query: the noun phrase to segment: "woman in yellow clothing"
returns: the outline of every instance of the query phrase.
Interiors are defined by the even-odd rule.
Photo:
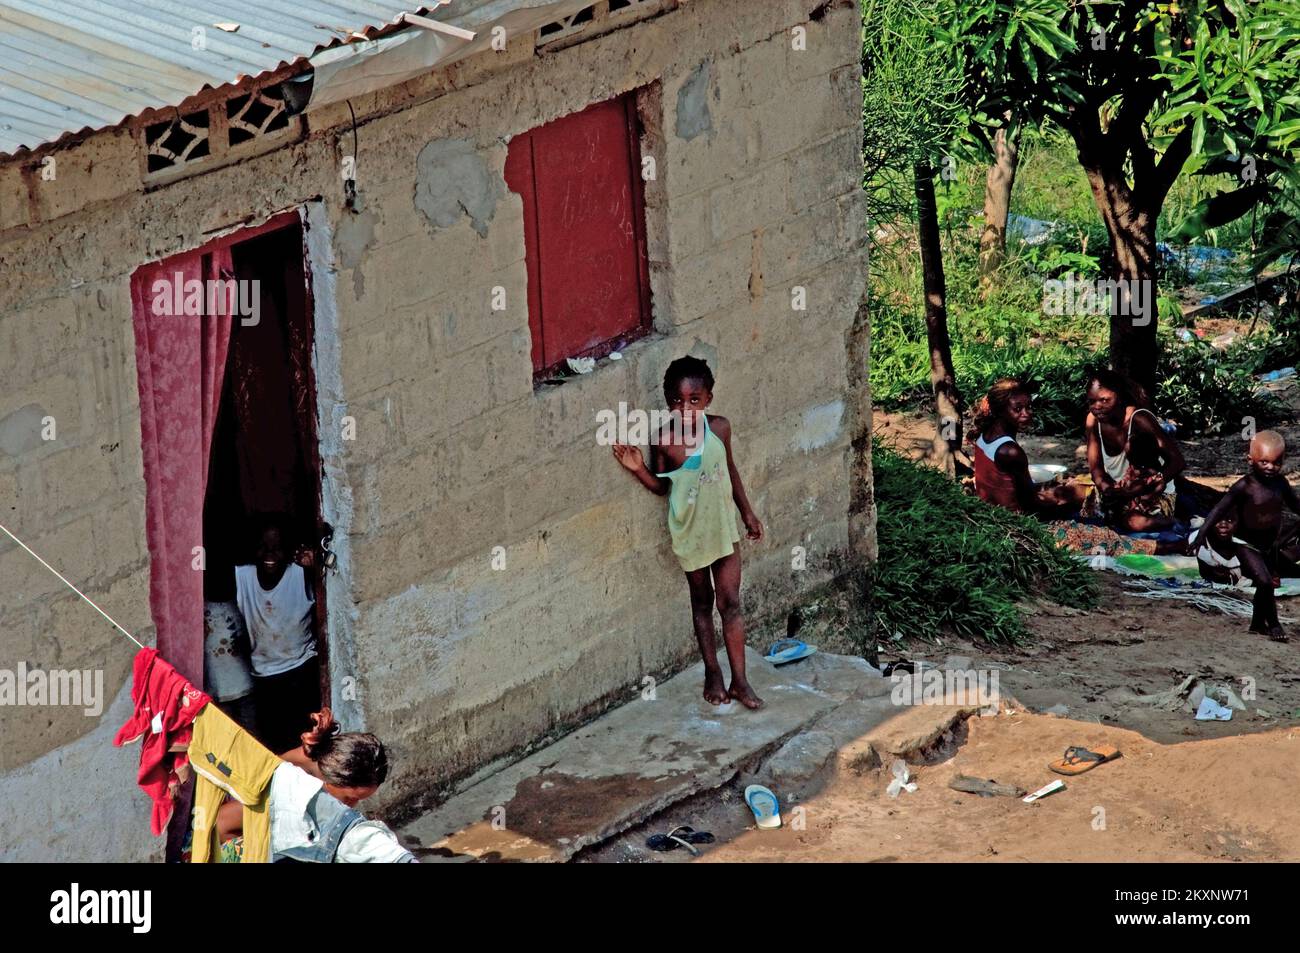
[[[691,597],[693,625],[705,666],[704,699],[715,705],[734,699],[755,710],[764,704],[746,680],[744,623],[740,602],[741,560],[735,544],[741,539],[735,523],[738,510],[749,540],[762,539],[763,527],[749,503],[732,455],[730,423],[726,418],[704,414],[712,399],[713,376],[706,361],[686,356],[672,362],[665,373],[664,392],[674,422],[651,444],[651,464],[648,468],[639,447],[614,443],[613,455],[652,493],[669,496],[668,523],[674,551],[686,575]],[[713,614],[715,602],[723,624],[723,636],[731,671],[731,686],[725,686],[718,660]]]

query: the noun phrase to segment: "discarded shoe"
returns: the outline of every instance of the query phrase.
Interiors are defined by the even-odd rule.
[[[655,834],[647,839],[646,845],[649,849],[659,852],[671,851],[683,847],[693,856],[699,856],[699,852],[694,845],[713,843],[715,839],[714,835],[708,832],[696,831],[691,827],[682,825],[665,834]]]
[[[763,785],[753,784],[746,787],[744,794],[745,800],[754,816],[757,826],[761,829],[773,829],[781,827],[781,820],[778,799],[772,791]]]
[[[768,651],[765,660],[775,665],[787,664],[807,657],[817,652],[817,648],[797,639],[783,639],[773,644]]]
[[[1048,765],[1049,769],[1059,774],[1070,776],[1085,773],[1098,765],[1120,757],[1120,751],[1112,746],[1099,746],[1094,750],[1076,746],[1067,748],[1063,758]]]

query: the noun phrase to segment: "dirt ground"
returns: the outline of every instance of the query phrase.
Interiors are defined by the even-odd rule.
[[[1015,648],[997,648],[949,638],[899,648],[881,661],[900,655],[939,664],[952,655],[970,659],[969,668],[999,671],[1001,693],[1015,713],[968,719],[945,749],[919,754],[910,768],[917,791],[888,797],[889,764],[865,771],[848,770],[833,758],[775,832],[755,828],[738,784],[697,796],[578,859],[590,862],[693,862],[685,852],[655,853],[644,848],[646,837],[684,823],[714,833],[718,842],[702,848],[701,862],[818,861],[1220,861],[1300,859],[1300,685],[1300,639],[1283,645],[1246,632],[1248,622],[1181,603],[1137,598],[1116,574],[1103,573],[1100,605],[1090,612],[1046,604],[1029,607],[1029,641]],[[984,797],[952,791],[947,784],[958,773],[1035,790],[1056,777],[1045,766],[1069,745],[1113,744],[1123,757],[1066,781],[1067,789],[1031,805],[1008,797]],[[1226,722],[1196,721],[1189,712],[1164,710],[1134,699],[1178,686],[1190,674],[1233,687],[1248,707]],[[1240,475],[1243,448],[1239,435],[1182,441],[1192,478],[1224,487]],[[888,441],[922,457],[933,439],[933,425],[921,415],[877,414],[877,431]],[[1031,437],[1023,441],[1035,462],[1059,462],[1084,471],[1082,447],[1058,438]],[[800,636],[831,651],[851,652],[849,643],[813,624]],[[1280,603],[1281,615],[1297,617],[1289,628],[1300,636],[1299,598]],[[1300,448],[1300,425],[1281,428],[1293,447]]]
[[[640,846],[649,834],[683,822],[714,833],[718,841],[702,850],[701,862],[1086,861],[1090,862],[1292,860],[1300,856],[1300,810],[1293,791],[1300,774],[1300,730],[1276,728],[1265,733],[1163,745],[1126,729],[1020,713],[968,720],[965,741],[951,758],[936,764],[910,767],[917,790],[888,797],[886,771],[835,773],[820,790],[784,811],[786,825],[773,831],[755,829],[738,790],[730,788],[697,799],[607,845],[593,860],[632,862],[689,862],[685,852],[653,853]],[[1080,776],[1064,779],[1067,788],[1030,805],[1009,797],[982,797],[950,790],[947,783],[958,774],[1036,789],[1055,777],[1044,765],[1070,745],[1114,744],[1123,756]]]
[[[1180,604],[1153,602],[1128,595],[1120,577],[1105,572],[1101,605],[1088,613],[1047,604],[1034,610],[1028,623],[1033,638],[1020,648],[988,651],[959,639],[912,647],[906,654],[939,664],[952,654],[970,658],[973,669],[999,669],[1000,691],[1017,713],[968,720],[952,745],[909,767],[918,791],[887,797],[888,765],[861,774],[830,766],[781,831],[756,830],[737,784],[687,801],[580,859],[609,862],[689,862],[685,852],[653,853],[642,846],[649,835],[683,823],[715,834],[719,841],[704,849],[700,861],[1089,861],[1300,860],[1300,805],[1293,793],[1300,781],[1300,641],[1285,646],[1246,632],[1245,622]],[[1067,789],[1030,806],[1004,796],[987,798],[951,791],[947,783],[958,773],[1034,790],[1057,777],[1045,767],[1068,746],[1107,743],[1120,748],[1123,757],[1066,782]],[[1183,711],[1164,711],[1128,698],[1174,688],[1189,674],[1200,674],[1248,695],[1242,679],[1254,679],[1254,698],[1228,722],[1199,722]],[[1041,713],[1059,704],[1069,709],[1064,717]]]

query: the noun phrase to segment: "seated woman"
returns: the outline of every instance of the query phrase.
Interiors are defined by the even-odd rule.
[[[1090,375],[1087,393],[1088,413],[1085,424],[1088,462],[1095,488],[1084,507],[1086,514],[1103,516],[1106,524],[1122,532],[1157,532],[1175,525],[1175,481],[1186,467],[1177,443],[1163,428],[1140,387],[1115,372],[1104,369]]]
[[[280,862],[367,863],[415,862],[414,856],[400,845],[392,831],[380,821],[364,819],[355,809],[358,803],[373,795],[388,775],[387,749],[372,733],[340,733],[328,707],[310,716],[315,726],[302,735],[302,745],[279,755],[284,762],[272,777],[269,802],[271,860]],[[243,806],[231,798],[222,805],[217,814],[218,841],[222,846],[222,861],[239,862]]]
[[[1014,511],[1051,518],[1076,510],[1082,501],[1083,491],[1071,484],[1040,488],[1035,486],[1030,474],[1027,457],[1014,438],[1032,422],[1031,395],[1026,385],[1012,378],[997,381],[975,408],[973,428],[978,435],[973,454],[976,492],[981,499]]]

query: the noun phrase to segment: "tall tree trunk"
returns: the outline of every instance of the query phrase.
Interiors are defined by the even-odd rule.
[[[1141,385],[1150,396],[1155,394],[1158,355],[1157,337],[1155,217],[1143,214],[1136,221],[1110,234],[1110,275],[1117,283],[1111,303],[1109,346],[1112,367]]]
[[[941,468],[950,473],[955,469],[953,454],[960,449],[962,433],[961,400],[955,380],[946,312],[946,289],[934,187],[934,169],[927,163],[916,163],[914,167],[915,194],[917,199],[919,241],[922,265],[927,341],[930,354],[931,380],[936,402],[937,433],[934,443],[934,455]]]
[[[855,568],[864,568],[876,560],[878,554],[875,527],[876,522],[871,452],[872,410],[869,380],[869,287],[864,287],[855,319],[846,337],[849,391],[852,402],[848,529],[849,545]]]
[[[870,568],[878,558],[872,458],[872,412],[869,379],[870,311],[870,288],[864,287],[855,319],[846,336],[849,393],[852,405],[849,483],[848,535],[850,554],[849,581],[860,620],[854,640],[864,657],[873,665],[878,665]]]
[[[1141,207],[1120,172],[1089,169],[1088,176],[1095,200],[1107,230],[1109,242],[1103,274],[1114,283],[1110,288],[1109,349],[1111,366],[1143,387],[1149,395],[1154,395],[1157,363],[1157,253],[1155,228],[1159,210]]]
[[[1144,387],[1148,395],[1154,397],[1157,362],[1157,271],[1156,224],[1166,197],[1192,153],[1193,126],[1189,122],[1165,147],[1159,157],[1145,138],[1143,121],[1161,92],[1159,84],[1146,82],[1126,92],[1118,114],[1099,114],[1085,107],[1073,113],[1065,125],[1070,132],[1110,241],[1104,272],[1114,284],[1110,300],[1109,341],[1111,366]],[[1127,179],[1131,170],[1133,185]]]
[[[986,297],[992,287],[996,273],[1003,263],[1006,255],[1006,235],[1010,203],[1018,162],[1020,127],[1016,126],[1010,133],[1005,127],[997,130],[994,137],[994,159],[987,172],[984,205],[984,225],[979,244],[979,272],[981,297]]]

